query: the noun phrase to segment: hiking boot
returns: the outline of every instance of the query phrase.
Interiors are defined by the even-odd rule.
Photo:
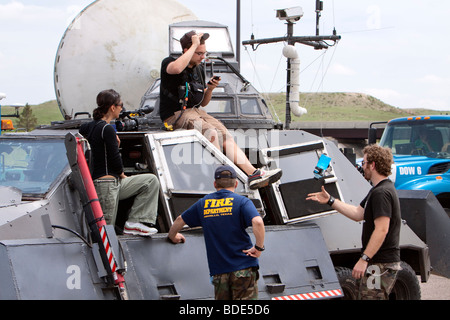
[[[282,174],[282,170],[278,168],[277,169],[271,170],[266,171],[261,169],[257,169],[253,174],[248,177],[248,182],[250,189],[257,189],[268,186],[268,185],[273,183],[277,181],[281,178]]]
[[[146,226],[145,224],[136,222],[128,222],[128,220],[125,224],[123,232],[125,234],[137,235],[144,236],[149,236],[158,232],[157,228]]]

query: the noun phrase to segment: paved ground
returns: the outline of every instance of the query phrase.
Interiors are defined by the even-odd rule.
[[[432,274],[429,279],[427,283],[420,283],[421,289],[421,296],[422,300],[450,300],[450,279],[436,275]],[[419,280],[420,282],[420,277]]]

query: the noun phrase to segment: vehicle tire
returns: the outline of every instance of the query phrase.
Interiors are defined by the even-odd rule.
[[[420,285],[417,277],[414,271],[407,263],[402,261],[401,264],[402,270],[398,272],[397,280],[389,297],[390,300],[420,300],[421,296]],[[339,282],[344,294],[343,300],[357,300],[359,289],[357,281],[352,276],[352,270],[344,267],[336,267],[335,269]]]
[[[421,291],[419,282],[414,270],[406,262],[402,261],[401,264],[402,270],[398,272],[397,280],[391,293],[389,297],[390,300],[421,300]]]
[[[335,271],[337,276],[344,295],[343,300],[355,300],[358,298],[358,294],[359,288],[357,282],[357,280],[352,277],[352,270],[348,268],[344,267],[335,267]]]

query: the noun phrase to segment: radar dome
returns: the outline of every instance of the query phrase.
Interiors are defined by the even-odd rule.
[[[56,56],[54,70],[54,83],[56,96],[59,107],[65,118],[71,118],[77,112],[87,112],[91,113],[96,106],[96,97],[99,92],[105,89],[114,89],[121,94],[124,104],[128,109],[133,110],[139,107],[142,96],[159,75],[161,62],[168,54],[168,43],[169,25],[173,23],[198,19],[188,8],[173,0],[98,0],[86,7],[72,22],[63,35]]]

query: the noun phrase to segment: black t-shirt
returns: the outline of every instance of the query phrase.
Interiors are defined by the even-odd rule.
[[[167,57],[162,61],[161,66],[160,102],[160,117],[163,121],[173,115],[177,111],[181,110],[183,104],[181,104],[186,92],[185,90],[179,90],[179,86],[185,86],[188,82],[188,97],[187,108],[198,107],[202,101],[204,96],[204,89],[206,88],[203,73],[203,67],[199,65],[193,68],[187,67],[181,74],[167,74],[167,66],[176,59],[172,57]]]
[[[118,145],[116,132],[114,128],[103,120],[97,120],[81,125],[79,131],[89,142],[92,152],[92,160],[93,164],[92,179],[96,179],[106,175],[112,175],[118,178],[123,171],[123,165]]]
[[[378,263],[399,262],[400,260],[399,238],[401,222],[400,202],[393,182],[389,179],[385,179],[380,182],[374,187],[370,191],[366,197],[362,201],[360,205],[364,208],[364,220],[362,235],[362,241],[363,251],[364,251],[375,228],[374,220],[379,217],[385,216],[390,218],[389,230],[381,247],[372,259],[372,261]]]

